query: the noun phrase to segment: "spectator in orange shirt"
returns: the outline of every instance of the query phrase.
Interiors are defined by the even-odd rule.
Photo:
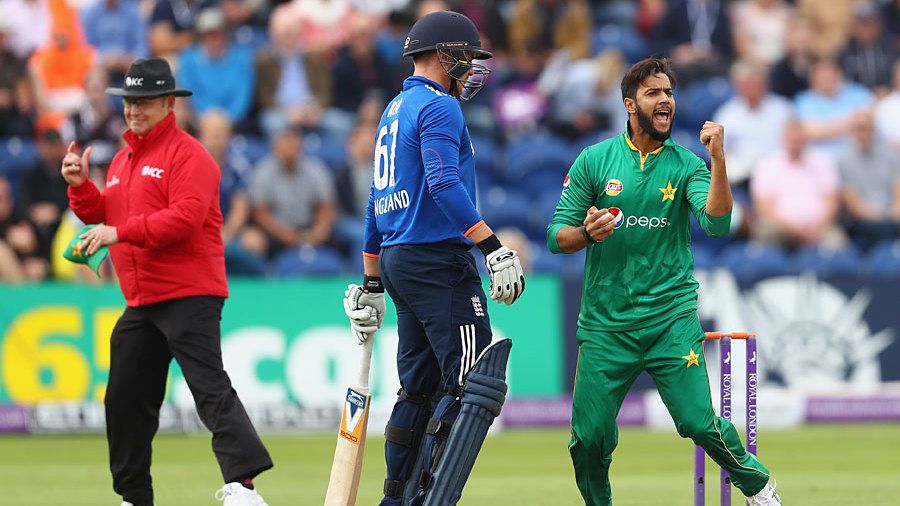
[[[50,40],[35,51],[28,61],[35,85],[39,112],[44,115],[53,114],[64,116],[75,112],[86,98],[84,84],[90,71],[95,66],[96,56],[93,47],[86,43],[82,37],[80,21],[76,12],[70,7],[51,2],[52,27]]]

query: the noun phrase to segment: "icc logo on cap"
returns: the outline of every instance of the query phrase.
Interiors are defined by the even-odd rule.
[[[623,184],[620,180],[616,179],[610,179],[606,184],[605,191],[607,195],[611,196],[615,196],[621,193],[623,189]]]
[[[126,86],[143,86],[143,78],[137,77],[126,77],[125,82]]]

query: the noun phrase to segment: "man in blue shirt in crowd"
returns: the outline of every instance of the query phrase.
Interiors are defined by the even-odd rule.
[[[233,125],[240,131],[249,126],[246,122],[250,112],[256,78],[252,49],[232,40],[230,27],[224,12],[219,7],[210,7],[201,11],[196,20],[194,29],[198,36],[198,43],[181,53],[179,65],[178,81],[194,90],[194,95],[188,99],[196,119],[192,122],[199,125],[199,119],[204,114],[214,109],[221,109],[226,112]]]
[[[524,291],[524,276],[517,253],[502,245],[475,208],[474,152],[459,102],[472,97],[483,85],[490,70],[472,61],[492,57],[482,48],[477,28],[468,18],[455,12],[441,11],[424,16],[411,29],[402,55],[414,58],[415,74],[404,81],[403,91],[388,104],[376,133],[374,174],[366,217],[363,286],[349,285],[344,303],[354,333],[362,345],[378,328],[385,312],[384,291],[389,293],[397,309],[399,341],[397,363],[402,388],[385,430],[387,473],[381,505],[456,504],[488,426],[499,411],[505,394],[505,367],[510,345],[508,339],[491,344],[492,335],[479,273],[469,250],[473,242],[482,250],[491,280],[491,299],[511,305]],[[477,421],[471,413],[480,409],[487,422]],[[460,440],[478,444],[459,445]]]
[[[94,3],[82,13],[83,31],[88,42],[95,47],[100,56],[101,63],[107,72],[113,84],[118,85],[124,78],[126,70],[137,57],[145,56],[147,52],[146,41],[146,24],[140,13],[138,3],[119,0],[107,0]]]

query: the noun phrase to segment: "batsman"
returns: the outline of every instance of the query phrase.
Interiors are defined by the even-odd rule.
[[[698,157],[669,138],[676,109],[673,93],[676,81],[667,59],[649,58],[634,64],[621,81],[621,89],[628,120],[625,133],[585,148],[570,169],[547,234],[547,244],[552,253],[573,253],[587,247],[582,299],[576,335],[579,351],[573,399],[570,450],[578,488],[587,506],[612,505],[609,471],[618,437],[616,417],[625,396],[639,374],[646,369],[654,381],[680,435],[699,444],[716,463],[726,470],[752,506],[773,506],[781,504],[768,470],[743,447],[734,425],[714,413],[702,345],[704,334],[698,317],[689,220],[692,213],[708,236],[722,236],[729,232],[732,204],[723,148],[724,127],[706,121],[699,136],[710,155],[711,169]]]
[[[503,245],[477,211],[475,199],[475,154],[459,102],[475,95],[485,83],[490,69],[474,61],[492,57],[483,47],[475,24],[460,13],[439,11],[421,17],[410,30],[402,56],[413,58],[414,74],[405,80],[402,92],[388,104],[377,130],[373,178],[365,223],[364,278],[362,286],[349,285],[343,305],[360,344],[379,328],[385,309],[384,291],[389,294],[397,310],[398,338],[397,367],[402,387],[386,428],[385,454],[387,469],[382,506],[418,505],[443,506],[457,504],[489,426],[500,412],[506,394],[505,371],[511,345],[509,338],[493,342],[487,303],[473,255],[469,251],[474,243],[482,251],[491,281],[491,299],[509,305],[523,295],[525,280],[518,254]]]

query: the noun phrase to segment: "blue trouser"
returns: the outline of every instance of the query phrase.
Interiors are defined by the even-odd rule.
[[[380,270],[383,282],[397,310],[399,340],[397,362],[401,391],[386,428],[385,452],[387,465],[387,477],[382,505],[400,505],[406,481],[413,480],[425,485],[459,410],[459,395],[464,376],[474,364],[482,350],[490,344],[492,335],[486,307],[487,301],[474,258],[465,246],[448,243],[391,246],[381,249]],[[424,459],[423,472],[416,476],[410,476],[420,451]]]

